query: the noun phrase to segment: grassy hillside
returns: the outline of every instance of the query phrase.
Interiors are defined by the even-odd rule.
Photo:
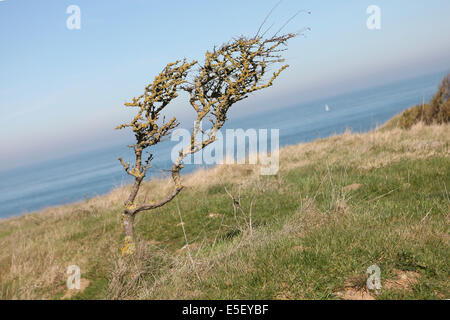
[[[0,221],[0,298],[91,299],[117,298],[130,299],[337,299],[345,298],[384,299],[450,299],[449,285],[450,153],[450,124],[425,126],[419,123],[408,130],[399,129],[392,125],[366,134],[345,134],[285,148],[281,151],[280,172],[275,176],[260,176],[256,166],[221,166],[184,177],[187,187],[175,201],[160,209],[139,215],[136,222],[139,245],[134,258],[120,258],[123,235],[120,221],[123,201],[130,187],[119,188],[107,195],[76,204],[46,209],[41,212]],[[380,266],[383,287],[379,295],[365,291],[366,269],[375,263]],[[74,263],[82,269],[82,292],[66,291],[66,268]],[[146,183],[139,197],[156,200],[169,190],[166,181]],[[230,195],[241,202],[241,208],[234,206]]]

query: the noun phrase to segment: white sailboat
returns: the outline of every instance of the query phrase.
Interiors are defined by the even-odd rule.
[[[327,103],[325,106],[325,111],[328,112],[330,111],[330,109]]]

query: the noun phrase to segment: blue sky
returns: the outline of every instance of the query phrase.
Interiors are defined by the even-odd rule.
[[[35,162],[107,146],[117,145],[129,139],[129,135],[112,130],[116,125],[129,120],[131,115],[122,107],[124,102],[141,93],[146,84],[169,62],[184,57],[201,60],[205,51],[241,34],[252,35],[277,0],[239,0],[218,1],[182,0],[160,1],[128,0],[105,1],[101,0],[42,1],[4,0],[0,2],[0,38],[2,43],[0,53],[0,170],[27,163]],[[288,106],[306,101],[429,73],[450,70],[450,18],[450,0],[411,1],[401,0],[308,1],[284,0],[269,20],[268,25],[276,23],[274,30],[299,9],[311,10],[311,15],[301,14],[288,25],[285,31],[295,31],[310,26],[311,31],[291,42],[285,55],[291,67],[279,78],[274,87],[254,95],[234,108],[230,116],[235,117],[272,108]],[[67,6],[75,4],[81,8],[81,30],[70,30],[66,28]],[[367,7],[373,4],[381,7],[381,30],[370,30],[366,27]],[[181,119],[188,119],[191,110],[184,99],[177,100],[169,111],[177,113]]]

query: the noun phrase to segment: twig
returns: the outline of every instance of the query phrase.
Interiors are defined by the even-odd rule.
[[[224,185],[224,188],[229,197],[232,199],[233,203],[233,210],[234,216],[236,223],[239,223],[237,219],[236,210],[237,212],[236,205],[237,201],[235,199],[232,194],[228,191],[226,187]]]
[[[250,236],[254,235],[253,234],[252,217],[252,212],[254,200],[255,200],[255,196],[254,196],[251,201],[250,205],[249,214],[249,222],[250,232]]]
[[[431,212],[432,211],[432,207],[427,213],[421,220],[421,223],[426,219]]]
[[[264,37],[269,30],[270,32],[270,30],[275,24],[276,23],[272,23],[272,24],[269,28],[268,27],[266,31],[264,31],[264,33],[260,36],[263,37]]]
[[[247,215],[244,210],[244,209],[241,204],[241,190],[239,187],[238,198],[237,200],[224,186],[226,192],[232,200],[233,202],[233,206],[235,214],[235,219],[237,223],[238,223],[236,215],[237,207],[241,213],[245,223],[248,227],[251,235],[253,234],[252,219],[252,214],[254,201],[256,196],[253,196],[250,205],[248,217],[249,220],[247,222]]]
[[[298,11],[289,19],[282,25],[282,27],[272,36],[275,37],[279,34],[277,33],[280,33],[284,28],[284,26],[285,28],[290,21],[291,21],[298,15],[302,12],[307,12],[305,13],[311,14],[311,12],[309,11],[304,10],[300,10]]]
[[[255,36],[255,39],[259,34],[259,33],[264,25],[267,21],[270,16],[279,5],[281,4],[282,0],[280,0],[269,12],[261,24]]]
[[[367,201],[370,202],[377,200],[386,196],[394,192],[400,188],[395,188],[397,189],[394,189],[390,191],[389,192],[376,197],[377,198],[374,198],[370,200]]]

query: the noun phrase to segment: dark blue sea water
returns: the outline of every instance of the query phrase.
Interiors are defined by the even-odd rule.
[[[348,127],[361,133],[375,128],[403,110],[430,98],[435,91],[445,73],[438,73],[342,95],[235,119],[230,119],[227,128],[257,129],[263,128],[280,130],[280,146],[309,141],[344,132]],[[0,219],[41,209],[50,206],[64,204],[106,193],[116,187],[130,182],[117,158],[125,155],[127,151],[123,144],[113,148],[87,153],[0,173]],[[170,168],[170,151],[175,142],[169,142],[160,146],[155,153],[166,157],[155,157],[151,174],[156,177],[163,174],[162,170]],[[196,169],[197,165],[186,166],[185,173]],[[325,111],[325,105],[329,105],[329,111]]]

